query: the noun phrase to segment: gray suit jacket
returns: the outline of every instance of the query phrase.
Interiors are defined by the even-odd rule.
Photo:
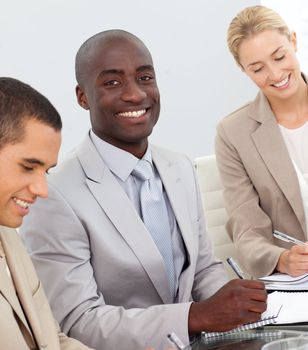
[[[190,161],[186,157],[152,146],[153,160],[159,172],[174,211],[183,239],[187,251],[188,265],[181,275],[179,283],[179,304],[172,304],[172,299],[169,293],[168,282],[162,259],[156,246],[123,189],[106,166],[88,136],[79,148],[49,178],[49,199],[40,201],[31,209],[31,213],[25,222],[22,231],[27,246],[44,284],[54,312],[64,330],[73,336],[98,349],[144,349],[147,344],[159,348],[169,345],[166,335],[174,330],[187,344],[188,340],[187,323],[191,299],[199,300],[207,298],[225,283],[227,279],[220,262],[213,257],[211,246],[205,227],[202,207],[194,170]]]
[[[32,263],[20,239],[15,230],[3,227],[0,227],[0,240],[5,258],[0,256],[0,349],[13,350],[41,349],[58,350],[85,350],[89,348],[59,332],[59,328],[53,317],[46,297],[41,284],[37,276]],[[11,277],[8,276],[7,265],[9,268]]]
[[[290,244],[281,241],[273,237],[272,233],[274,229],[287,233],[301,240],[306,240],[306,221],[297,176],[274,115],[266,98],[260,91],[255,100],[251,103],[241,108],[222,120],[217,129],[216,148],[217,162],[223,184],[225,188],[225,202],[229,217],[227,228],[228,232],[235,243],[237,257],[241,265],[247,272],[256,277],[270,274],[274,271],[280,255],[285,248],[290,248]]]

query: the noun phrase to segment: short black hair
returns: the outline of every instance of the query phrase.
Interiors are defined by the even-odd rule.
[[[12,144],[20,142],[24,136],[25,126],[26,122],[31,119],[42,123],[51,127],[56,131],[60,131],[62,128],[62,122],[59,113],[47,98],[29,85],[22,82],[16,79],[8,77],[0,77],[0,149],[7,144]]]
[[[85,79],[88,73],[88,68],[91,63],[91,58],[93,54],[93,50],[95,50],[98,44],[110,41],[114,41],[131,40],[140,44],[144,46],[148,50],[146,46],[143,41],[133,34],[124,30],[118,29],[110,29],[98,33],[92,36],[85,41],[80,47],[77,52],[75,59],[75,74],[76,80],[79,86],[82,86]]]

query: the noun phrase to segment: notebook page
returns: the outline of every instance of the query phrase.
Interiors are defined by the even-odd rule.
[[[275,322],[279,324],[296,323],[303,322],[308,322],[308,293],[304,292],[283,292],[277,291],[268,295],[268,308],[274,308],[279,305],[283,305]]]

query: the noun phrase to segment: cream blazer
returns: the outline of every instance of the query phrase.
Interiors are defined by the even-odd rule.
[[[3,227],[0,227],[0,241],[2,244],[2,250],[0,262],[0,349],[11,350],[45,349],[48,350],[85,350],[89,348],[59,332],[59,328],[53,317],[47,300],[40,282],[37,276],[31,261],[24,248],[18,235],[15,230]],[[11,278],[8,274],[7,265],[9,267]]]
[[[304,210],[297,175],[289,155],[277,123],[267,99],[260,91],[255,100],[236,111],[221,121],[217,127],[216,146],[217,163],[225,190],[224,191],[225,204],[229,217],[226,227],[228,232],[235,244],[237,259],[244,270],[255,277],[272,274],[277,264],[279,257],[285,248],[290,248],[290,244],[274,238],[272,233],[274,229],[287,233],[301,240],[306,240],[306,224]]]

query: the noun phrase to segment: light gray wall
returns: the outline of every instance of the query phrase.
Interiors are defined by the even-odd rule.
[[[25,1],[11,0],[2,3],[0,15],[0,75],[16,77],[32,85],[46,95],[55,104],[64,119],[63,141],[61,155],[80,142],[89,126],[88,114],[78,106],[75,97],[74,56],[81,43],[90,36],[104,29],[119,28],[130,31],[138,36],[146,43],[153,55],[162,101],[162,110],[160,120],[151,138],[152,141],[172,149],[182,151],[193,157],[210,154],[214,151],[213,145],[216,124],[221,118],[253,97],[256,90],[235,64],[227,49],[225,37],[228,24],[235,14],[243,7],[260,3],[260,1],[244,0],[194,0],[190,1],[184,0],[171,1],[163,0],[150,1],[142,0],[104,0],[83,1],[79,0],[29,0]]]

